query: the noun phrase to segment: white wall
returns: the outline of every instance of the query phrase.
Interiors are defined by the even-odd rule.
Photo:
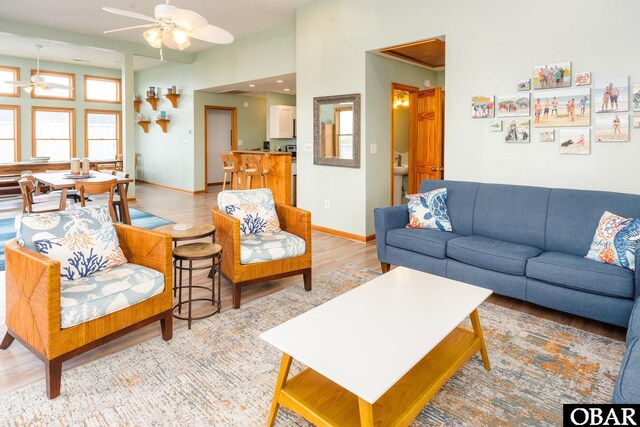
[[[609,75],[629,74],[632,82],[640,82],[640,51],[634,47],[636,22],[640,12],[640,2],[633,0],[590,0],[562,2],[543,0],[534,4],[520,0],[496,0],[488,3],[466,0],[406,0],[398,3],[381,0],[318,0],[298,8],[296,57],[297,71],[298,139],[302,145],[313,142],[312,99],[317,96],[357,93],[363,94],[363,124],[372,116],[372,109],[389,107],[370,106],[365,78],[366,51],[442,35],[446,35],[445,177],[453,179],[593,189],[640,193],[640,181],[636,178],[637,160],[640,155],[640,131],[631,129],[631,143],[592,144],[592,154],[587,156],[560,156],[557,144],[541,144],[535,135],[530,145],[505,145],[498,134],[488,132],[488,121],[470,118],[470,99],[473,95],[512,93],[517,80],[529,77],[535,64],[571,60],[574,71],[591,71],[593,77]],[[299,150],[298,158],[299,206],[312,210],[314,223],[360,235],[371,232],[371,207],[367,200],[376,190],[366,181],[370,167],[390,161],[367,158],[360,170],[313,165],[312,153]],[[363,147],[389,136],[371,134],[367,131],[362,134]],[[325,211],[322,201],[331,198],[331,209]]]

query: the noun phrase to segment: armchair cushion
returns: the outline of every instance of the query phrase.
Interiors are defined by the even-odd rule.
[[[106,270],[72,281],[62,279],[60,296],[61,310],[61,328],[65,329],[109,314],[131,306],[161,293],[165,286],[164,275],[158,271],[138,265],[129,263]]]
[[[242,235],[267,232],[277,232],[281,231],[280,225],[274,202],[272,193],[270,189],[255,189],[253,190],[233,190],[220,192],[218,195],[218,203],[219,209],[231,216],[240,220],[240,231]]]
[[[241,236],[240,243],[240,264],[249,264],[270,261],[298,256],[305,254],[306,250],[306,245],[305,240],[293,234],[283,231],[271,232],[257,233]]]

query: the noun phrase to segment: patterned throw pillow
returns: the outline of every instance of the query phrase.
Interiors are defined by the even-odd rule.
[[[447,193],[447,189],[443,188],[424,193],[406,196],[409,198],[408,207],[410,218],[407,228],[417,228],[430,229],[451,232],[452,228],[446,205]]]
[[[252,234],[266,232],[277,232],[281,230],[272,194],[270,189],[255,189],[253,190],[232,190],[219,193],[218,198],[218,206],[223,212],[240,220],[240,230],[242,235]]]
[[[636,253],[640,239],[640,219],[626,218],[605,211],[601,218],[597,228],[589,251],[585,258],[609,264],[614,264],[635,271]]]

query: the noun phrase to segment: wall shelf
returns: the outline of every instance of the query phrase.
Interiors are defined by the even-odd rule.
[[[168,124],[171,121],[168,119],[157,119],[156,122],[162,129],[163,132],[166,133]]]
[[[146,100],[152,107],[153,111],[157,110],[157,106],[158,98],[156,97],[147,97]]]
[[[140,113],[140,106],[142,102],[141,100],[134,100],[133,103],[135,112],[138,113]]]
[[[173,107],[174,108],[178,108],[178,101],[180,97],[180,94],[168,93],[164,96],[168,99],[169,99]]]
[[[137,122],[139,126],[143,129],[144,133],[148,133],[148,128],[150,121],[148,120],[141,120]]]

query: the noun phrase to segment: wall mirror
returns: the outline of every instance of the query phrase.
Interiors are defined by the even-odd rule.
[[[314,97],[314,164],[358,168],[360,167],[360,94],[319,97]]]

